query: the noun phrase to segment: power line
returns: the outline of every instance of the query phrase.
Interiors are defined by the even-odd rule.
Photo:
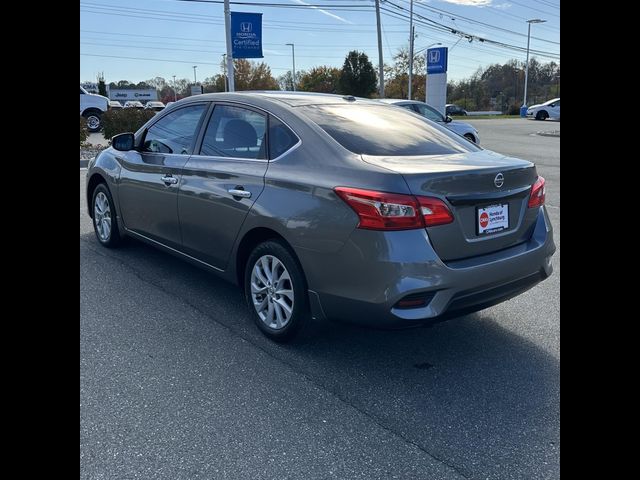
[[[130,45],[117,44],[86,42],[81,42],[81,45],[101,46],[112,47],[132,48],[139,49],[157,49],[158,45],[152,46]],[[209,50],[205,50],[185,49],[165,47],[163,45],[163,50],[180,51],[200,53],[210,55],[222,55],[222,52],[215,53]],[[305,58],[327,58],[331,56],[331,54],[326,54],[324,55],[296,55],[296,57]],[[280,56],[288,58],[290,55],[286,53],[279,54],[275,53],[268,53],[269,56]],[[343,53],[335,54],[332,56],[338,56],[342,57],[347,56]]]
[[[414,12],[414,16],[418,18],[413,21],[419,23],[428,28],[463,36],[471,41],[475,39],[483,43],[488,43],[503,48],[521,52],[526,51],[526,48],[520,46],[476,36],[446,25],[440,23],[422,15]],[[552,58],[560,58],[558,53],[530,49],[530,52],[540,56]],[[387,0],[387,4],[392,6],[401,11],[400,15],[408,19],[405,8],[397,4]]]
[[[559,17],[559,15],[543,10],[533,7],[529,5],[520,3],[515,1],[516,0],[508,0],[515,4],[532,10],[549,15],[556,16],[554,17]]]
[[[419,3],[417,3],[416,7],[440,14],[446,14],[447,16],[451,16],[452,20],[461,19],[469,23],[476,24],[522,37],[527,37],[527,34],[508,29],[477,20],[442,9]],[[539,37],[531,36],[531,38],[541,41],[558,45],[561,43],[544,39]],[[409,0],[399,0],[407,4]]]
[[[560,9],[560,5],[558,4],[554,4],[550,2],[543,0],[533,0],[540,4],[548,6],[553,8]]]

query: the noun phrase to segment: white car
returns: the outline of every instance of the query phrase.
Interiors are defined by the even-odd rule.
[[[535,118],[537,120],[545,120],[549,118],[557,120],[560,120],[560,98],[556,98],[541,104],[534,105],[528,108],[527,113],[527,117]]]
[[[151,109],[155,111],[160,111],[164,109],[165,108],[165,104],[159,101],[150,101],[145,104],[144,108],[147,109]]]
[[[443,126],[448,129],[466,138],[477,145],[480,145],[480,140],[478,132],[473,126],[467,123],[453,120],[448,116],[444,116],[433,107],[423,102],[415,100],[391,99],[380,99],[382,102],[403,108],[420,115]]]
[[[100,95],[88,93],[84,88],[80,87],[80,115],[86,119],[87,127],[90,132],[96,132],[100,130],[101,126],[101,115],[108,110],[109,100],[108,98]]]
[[[124,108],[133,108],[144,109],[144,105],[139,101],[126,101],[124,105]]]

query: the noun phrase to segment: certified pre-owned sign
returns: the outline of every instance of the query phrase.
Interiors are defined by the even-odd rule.
[[[231,12],[231,24],[232,54],[233,58],[263,58],[262,47],[262,23],[262,13]]]

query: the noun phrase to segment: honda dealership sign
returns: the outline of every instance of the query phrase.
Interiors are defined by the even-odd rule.
[[[150,101],[154,101],[158,100],[158,95],[156,89],[118,89],[110,88],[108,92],[108,96],[110,100],[115,100],[123,102],[133,100],[138,100],[143,102]]]
[[[446,73],[448,65],[448,47],[442,47],[440,48],[432,48],[427,50],[427,73],[430,74]]]
[[[231,12],[231,28],[232,50],[232,56],[234,59],[239,58],[263,58],[262,47],[262,13]]]
[[[448,66],[448,47],[441,47],[439,48],[431,48],[427,50],[426,55],[427,72],[426,81],[426,102],[444,115],[446,115],[447,72]]]

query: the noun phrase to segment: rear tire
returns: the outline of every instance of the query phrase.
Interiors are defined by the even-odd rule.
[[[113,200],[109,190],[104,183],[100,183],[95,189],[92,196],[92,207],[94,231],[100,244],[108,248],[116,248],[122,244],[122,240],[119,230]]]
[[[301,268],[297,260],[289,250],[279,240],[269,240],[258,245],[249,256],[245,268],[244,283],[245,297],[255,323],[262,333],[273,341],[282,343],[292,341],[310,322],[310,317],[306,281]]]
[[[536,113],[536,120],[546,120],[549,116],[547,112],[543,110]]]

